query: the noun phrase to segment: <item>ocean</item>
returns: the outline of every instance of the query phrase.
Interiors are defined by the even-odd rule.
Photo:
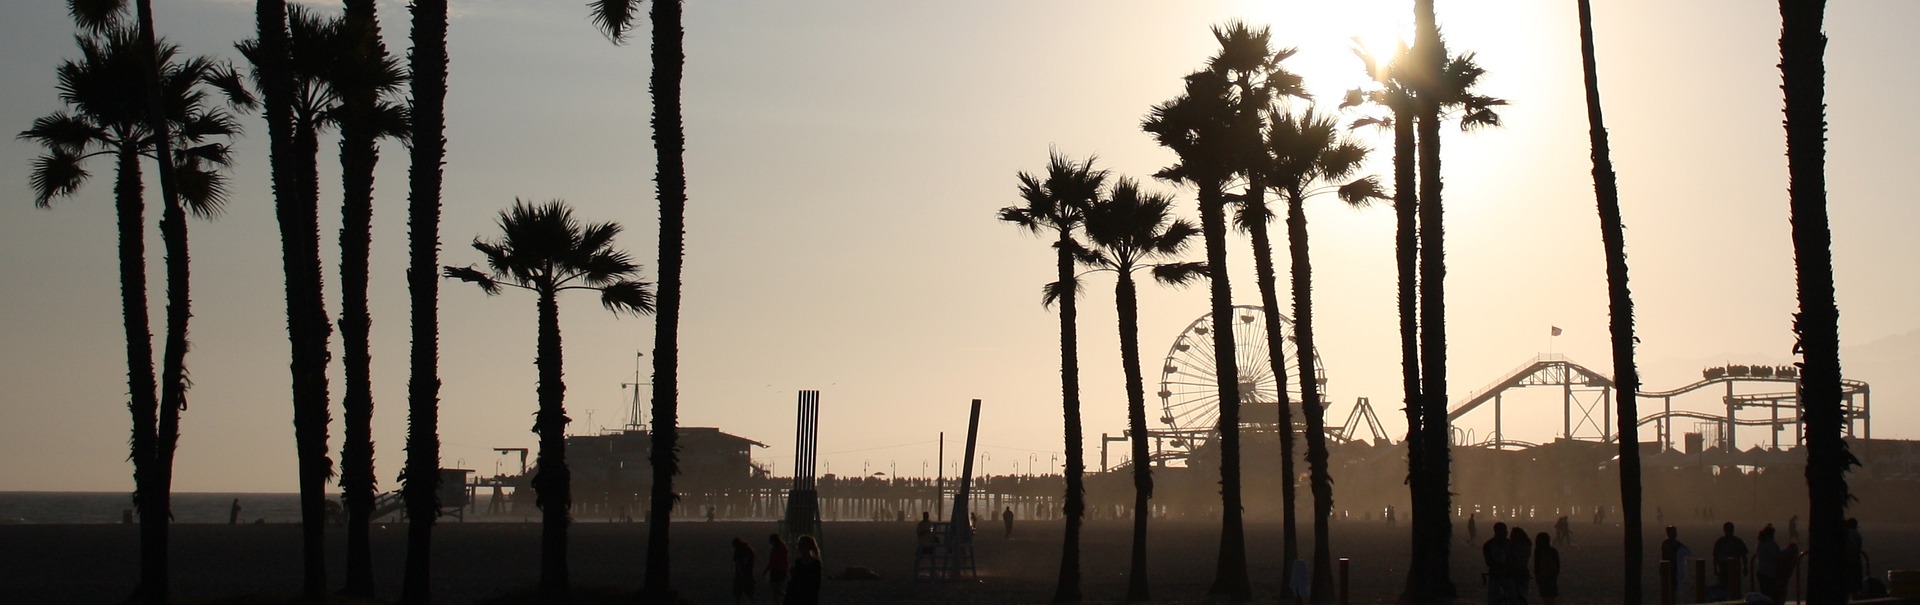
[[[124,512],[133,508],[132,494],[117,492],[0,492],[0,524],[110,524],[122,522]],[[301,520],[297,493],[174,493],[171,500],[174,522],[179,523],[228,523],[231,503],[237,498],[242,508],[240,518],[244,524],[262,520],[268,523],[291,523]]]

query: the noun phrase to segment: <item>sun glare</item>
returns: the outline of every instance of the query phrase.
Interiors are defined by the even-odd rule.
[[[1411,37],[1411,8],[1410,0],[1345,0],[1338,2],[1298,0],[1242,0],[1234,8],[1238,16],[1248,22],[1271,27],[1275,46],[1297,48],[1299,52],[1287,62],[1288,68],[1306,78],[1309,89],[1318,97],[1337,98],[1338,93],[1367,83],[1363,65],[1353,52],[1357,47],[1377,58],[1391,58],[1400,41]]]

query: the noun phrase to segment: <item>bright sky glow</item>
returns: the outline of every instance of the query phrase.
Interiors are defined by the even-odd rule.
[[[1056,317],[1038,304],[1054,268],[1047,244],[993,220],[993,210],[1015,202],[1015,172],[1042,168],[1051,147],[1144,180],[1174,158],[1139,131],[1139,120],[1215,50],[1209,27],[1235,19],[1272,24],[1276,43],[1301,49],[1288,64],[1329,107],[1365,77],[1350,49],[1356,35],[1381,55],[1410,31],[1410,0],[1289,1],[777,2],[688,2],[686,102],[690,193],[681,399],[683,424],[718,427],[772,445],[755,456],[790,470],[795,390],[823,390],[822,469],[919,475],[939,431],[962,437],[968,398],[982,398],[986,471],[1045,470],[1061,444]],[[1620,179],[1647,386],[1666,389],[1693,381],[1704,364],[1788,361],[1793,298],[1774,5],[1743,0],[1629,0],[1596,5],[1600,78]],[[1485,93],[1511,100],[1502,129],[1445,136],[1452,400],[1548,348],[1607,373],[1605,286],[1590,177],[1574,2],[1441,0],[1438,10],[1452,49],[1479,53]],[[480,263],[468,246],[514,198],[569,200],[586,220],[623,222],[621,244],[657,275],[645,35],[626,47],[608,45],[573,0],[457,1],[452,37],[443,263]],[[33,210],[26,177],[34,146],[0,142],[0,454],[0,490],[130,490],[124,370],[108,164],[94,164],[95,181],[51,210]],[[1920,211],[1903,176],[1920,163],[1919,71],[1899,69],[1920,5],[1906,0],[1860,0],[1828,8],[1829,189],[1847,374],[1874,383],[1875,435],[1918,438],[1920,285],[1912,268]],[[193,406],[186,412],[177,490],[295,490],[278,233],[269,197],[264,127],[248,117],[232,208],[216,222],[194,222]],[[1332,420],[1367,396],[1391,431],[1400,431],[1390,211],[1310,202],[1320,347],[1326,358]],[[532,446],[534,303],[449,282],[442,286],[443,463],[488,471],[503,460],[489,448]],[[385,145],[377,186],[373,300],[378,477],[389,490],[401,464],[406,375],[405,150]],[[569,405],[578,432],[624,423],[635,351],[651,349],[652,320],[610,317],[589,296],[563,302]],[[12,2],[0,29],[0,132],[57,110],[53,67],[76,53],[60,2]],[[1097,469],[1100,434],[1119,434],[1126,418],[1109,277],[1094,275],[1080,307],[1086,454]],[[236,58],[231,42],[252,36],[252,3],[224,0],[159,2],[158,29],[189,52]],[[1206,311],[1206,290],[1142,288],[1142,354],[1151,370],[1183,327]],[[1558,406],[1508,403],[1509,433],[1537,441],[1559,428]],[[333,269],[338,190],[332,138],[322,141],[322,230]],[[1238,303],[1257,302],[1244,238],[1229,260]],[[389,51],[407,51],[405,5],[381,4]],[[155,302],[161,300],[157,233],[149,235]],[[1150,182],[1179,196],[1181,213],[1192,216],[1192,191]],[[1389,154],[1380,151],[1370,172],[1387,175]]]

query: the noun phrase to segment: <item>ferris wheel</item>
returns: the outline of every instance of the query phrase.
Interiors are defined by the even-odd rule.
[[[1161,432],[1172,437],[1171,445],[1178,449],[1190,450],[1217,433],[1220,408],[1219,385],[1212,342],[1214,326],[1210,312],[1191,322],[1174,341],[1163,362],[1159,395],[1162,403]],[[1235,365],[1238,373],[1238,392],[1243,405],[1240,420],[1243,425],[1277,425],[1279,411],[1272,407],[1280,402],[1278,384],[1268,357],[1269,345],[1261,306],[1235,305],[1231,310]],[[1295,407],[1295,417],[1300,418],[1298,409],[1301,399],[1299,358],[1291,319],[1281,316],[1283,361],[1289,402]],[[1316,353],[1315,378],[1324,390],[1325,381],[1324,364]]]

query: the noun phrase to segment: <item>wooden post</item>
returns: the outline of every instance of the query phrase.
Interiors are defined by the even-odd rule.
[[[1659,564],[1659,580],[1658,584],[1660,592],[1659,601],[1660,605],[1674,605],[1675,598],[1674,571],[1673,561],[1663,560]]]
[[[1349,605],[1349,597],[1350,559],[1342,556],[1338,561],[1338,601],[1339,605]]]
[[[1706,559],[1697,558],[1693,560],[1694,565],[1693,575],[1694,573],[1695,603],[1706,603],[1706,590],[1707,586],[1706,577]]]

